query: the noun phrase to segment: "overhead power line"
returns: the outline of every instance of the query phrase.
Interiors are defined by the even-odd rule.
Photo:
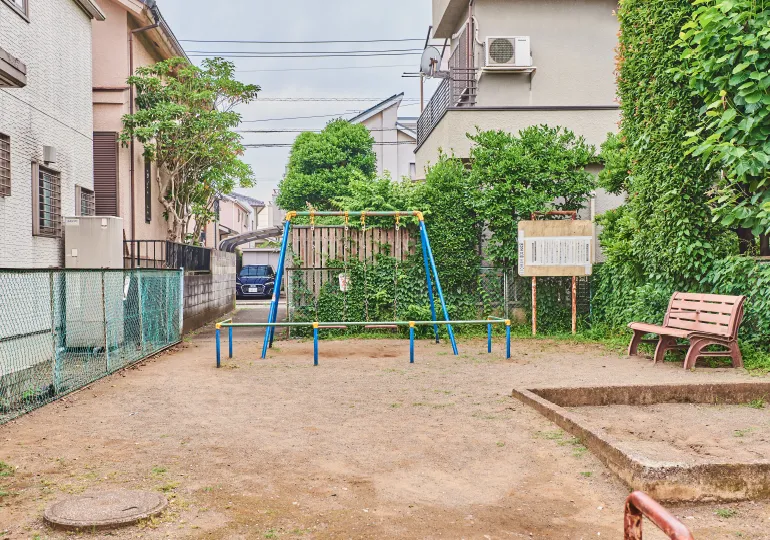
[[[240,123],[251,123],[262,122],[277,121],[288,120],[305,119],[318,118],[341,117],[346,116],[350,114],[355,114],[363,111],[348,111],[340,113],[319,115],[306,116],[302,116],[279,118],[262,119],[248,120],[244,120]]]
[[[322,131],[316,127],[312,128],[300,129],[277,129],[255,130],[236,130],[237,133],[263,134],[278,133],[297,133],[312,132],[319,133]],[[401,131],[401,129],[393,128],[386,128],[384,129],[367,129],[371,132],[386,132]]]
[[[355,58],[386,56],[414,56],[422,54],[421,49],[417,52],[401,52],[367,53],[363,54],[351,53],[323,54],[302,54],[298,55],[284,54],[279,54],[273,55],[260,53],[258,54],[239,54],[215,52],[210,52],[205,54],[195,53],[188,53],[187,56],[192,57],[217,57],[240,58],[318,58],[344,57]]]
[[[250,40],[199,40],[183,39],[178,41],[184,42],[197,43],[230,43],[253,44],[321,44],[344,43],[364,43],[397,42],[422,42],[424,38],[404,38],[400,39],[381,39],[359,40],[316,40],[294,41],[272,41]]]
[[[263,148],[289,148],[293,147],[293,143],[259,143],[255,144],[247,144],[243,145],[246,149]],[[397,142],[376,142],[375,145],[378,146],[388,146],[409,145],[413,145],[416,143],[413,141],[399,141]]]
[[[324,50],[308,51],[296,50],[262,51],[254,51],[246,50],[234,51],[230,50],[222,51],[200,50],[191,50],[185,52],[192,53],[221,54],[255,54],[274,55],[297,54],[307,54],[311,55],[330,54],[347,54],[370,53],[392,53],[415,52],[422,52],[422,49],[416,48],[411,48],[407,49],[382,49],[366,50]]]
[[[270,69],[260,69],[240,70],[236,70],[236,72],[241,73],[269,72],[311,71],[340,70],[374,69],[385,68],[405,68],[414,67],[414,64],[399,64],[395,65],[378,65],[356,66],[323,67],[313,68],[292,68]]]
[[[268,102],[379,102],[383,101],[383,98],[353,97],[286,97],[282,98],[274,97],[267,97],[265,98],[259,97],[257,101]],[[419,102],[419,98],[402,98],[402,101],[415,102]]]

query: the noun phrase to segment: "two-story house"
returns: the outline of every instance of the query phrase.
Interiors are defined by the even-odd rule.
[[[363,124],[370,132],[374,140],[373,149],[377,158],[377,176],[383,176],[387,171],[392,179],[399,180],[404,177],[415,179],[416,175],[416,168],[414,151],[416,147],[416,118],[399,116],[399,108],[405,94],[401,93],[391,97],[353,117],[349,122]]]
[[[63,217],[93,214],[91,70],[91,22],[104,20],[105,14],[93,0],[0,0],[0,268],[42,268],[63,266]]]
[[[618,131],[619,107],[616,100],[615,54],[619,24],[615,14],[618,0],[433,0],[433,37],[443,55],[438,75],[445,77],[419,119],[417,129],[416,165],[418,177],[424,177],[426,165],[436,161],[440,150],[461,158],[469,158],[472,142],[465,135],[480,130],[502,130],[514,133],[531,125],[544,124],[567,127],[598,147],[605,139],[608,132]],[[599,191],[593,199],[590,211],[591,218],[621,203],[622,199]]]
[[[142,144],[137,141],[126,146],[119,143],[118,138],[123,128],[122,117],[134,111],[133,89],[127,84],[127,79],[138,67],[150,65],[173,57],[186,56],[184,50],[165,21],[154,0],[100,0],[108,20],[93,25],[93,154],[96,215],[123,217],[124,237],[128,240],[164,240],[167,236],[167,223],[163,215],[163,208],[158,199],[158,187],[154,177],[156,165],[144,159]]]

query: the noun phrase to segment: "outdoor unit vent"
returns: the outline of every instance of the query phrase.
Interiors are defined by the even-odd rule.
[[[532,66],[530,40],[530,36],[509,36],[507,37],[487,37],[486,42],[486,68],[526,68]]]

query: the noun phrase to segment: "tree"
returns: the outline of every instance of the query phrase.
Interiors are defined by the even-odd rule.
[[[317,210],[326,210],[337,209],[334,201],[351,195],[351,183],[357,180],[372,181],[376,172],[376,156],[373,150],[374,140],[365,126],[338,119],[329,123],[321,133],[306,132],[299,135],[293,145],[289,161],[287,173],[279,185],[278,206],[286,210],[304,209],[309,203]]]
[[[157,164],[155,177],[168,226],[167,238],[172,241],[197,241],[202,230],[214,217],[214,204],[220,194],[231,192],[236,187],[249,187],[253,183],[252,169],[240,159],[244,151],[240,136],[231,129],[240,124],[241,116],[233,109],[256,99],[259,87],[238,82],[233,78],[235,65],[220,58],[204,60],[202,67],[193,66],[185,58],[173,58],[153,65],[139,68],[127,82],[137,88],[137,112],[123,117],[124,129],[120,137],[124,145],[134,138],[144,145],[144,156]]]
[[[476,143],[471,152],[471,179],[474,185],[474,208],[492,233],[487,249],[490,260],[507,267],[516,263],[518,248],[517,232],[519,220],[529,219],[533,212],[552,210],[579,210],[583,208],[596,184],[594,176],[584,168],[596,160],[595,148],[566,128],[542,126],[530,126],[519,132],[518,136],[500,131],[479,132],[468,137]]]

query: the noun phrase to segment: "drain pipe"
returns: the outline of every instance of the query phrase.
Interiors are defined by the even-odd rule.
[[[132,137],[129,144],[130,162],[130,191],[129,198],[130,202],[131,224],[131,268],[135,269],[135,260],[134,253],[136,236],[135,201],[135,139]],[[134,35],[160,27],[160,19],[155,2],[148,2],[148,6],[152,14],[153,18],[156,22],[154,24],[134,29],[129,32],[129,77],[134,76],[134,46],[133,48]],[[129,87],[129,114],[133,115],[135,111],[135,95],[134,86],[132,83]]]

